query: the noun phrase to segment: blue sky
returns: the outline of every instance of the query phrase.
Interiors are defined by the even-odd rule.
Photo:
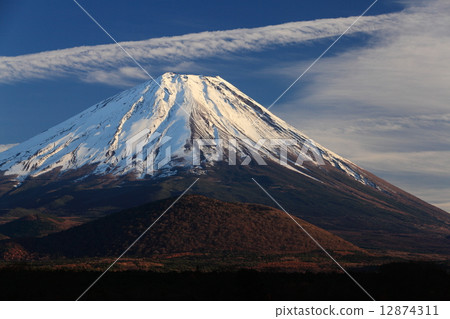
[[[363,19],[304,77],[271,110],[322,144],[393,183],[445,209],[450,210],[450,151],[450,110],[448,105],[450,76],[449,48],[444,39],[448,38],[450,6],[444,0],[412,1],[379,0]],[[93,1],[79,0],[81,4],[119,41],[138,41],[125,44],[131,53],[155,77],[167,71],[221,76],[267,107],[358,16],[374,1],[362,0],[260,1]],[[0,144],[19,143],[62,121],[101,100],[148,79],[71,0],[16,1],[4,0],[0,4],[0,108]]]

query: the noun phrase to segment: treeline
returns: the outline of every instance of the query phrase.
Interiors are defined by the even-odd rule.
[[[241,270],[233,272],[201,272],[161,273],[134,271],[109,272],[85,295],[84,300],[367,300],[367,296],[344,274],[338,273],[301,274],[295,273],[258,272],[253,270]],[[377,300],[450,300],[450,274],[445,267],[428,263],[400,263],[386,265],[369,270],[351,273]],[[48,271],[28,271],[20,267],[11,267],[0,271],[0,281],[2,285],[0,292],[0,300],[75,300],[98,276],[100,272]]]

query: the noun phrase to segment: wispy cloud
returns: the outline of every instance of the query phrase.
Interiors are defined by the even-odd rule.
[[[335,114],[327,115],[323,113],[312,114],[305,116],[300,113],[296,114],[280,112],[283,117],[317,141],[379,176],[399,187],[414,194],[419,197],[450,212],[449,200],[450,182],[450,114],[444,114],[409,116],[391,116],[368,118],[355,118],[348,113],[344,113],[337,117]]]
[[[0,144],[0,153],[5,151],[19,144]]]
[[[234,53],[244,51],[258,51],[273,46],[287,45],[339,35],[354,21],[356,17],[325,19],[311,21],[295,22],[256,28],[209,32],[204,32],[179,36],[157,38],[134,42],[122,42],[123,47],[136,59],[142,63],[150,63],[157,61],[159,65],[173,65],[179,63],[187,63],[191,60],[207,57],[215,57],[220,58],[221,54]],[[63,76],[76,76],[87,82],[105,82],[115,85],[122,85],[132,78],[141,79],[142,75],[133,67],[128,58],[115,43],[109,45],[87,46],[12,57],[0,57],[0,83],[8,83],[33,79],[42,79]],[[349,33],[362,32],[371,32],[385,28],[389,24],[396,20],[397,14],[362,17]]]
[[[333,58],[325,59],[310,75],[315,79],[309,87],[302,102],[333,106],[340,109],[349,105],[357,105],[361,108],[369,108],[373,111],[404,111],[420,113],[443,111],[449,111],[450,92],[449,88],[450,78],[450,22],[448,18],[450,12],[450,2],[445,0],[431,0],[426,2],[426,6],[413,7],[397,16],[398,20],[395,24],[390,24],[378,34],[378,38],[370,46],[357,50],[352,50]]]
[[[139,80],[143,81],[148,79],[147,75],[138,67],[119,67],[113,70],[103,70],[101,69],[88,72],[82,79],[86,82],[91,83],[105,83],[114,86],[120,86],[118,87],[127,86],[132,86],[135,80]]]
[[[450,88],[450,18],[450,2],[445,0],[431,0],[409,3],[410,7],[397,16],[397,21],[388,25],[372,37],[370,45],[363,48],[352,49],[332,57],[325,58],[308,74],[307,83],[303,83],[281,104],[272,109],[321,143],[400,187],[413,193],[432,203],[450,211],[449,201],[450,179]],[[291,68],[279,68],[278,73],[295,78]]]

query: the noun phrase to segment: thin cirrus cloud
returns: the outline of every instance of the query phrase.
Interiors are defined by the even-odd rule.
[[[449,194],[450,188],[450,163],[449,159],[450,139],[450,32],[450,2],[445,0],[416,1],[399,15],[396,22],[388,25],[373,37],[369,46],[349,50],[336,56],[323,58],[308,74],[308,82],[294,89],[287,98],[273,109],[289,116],[290,122],[312,136],[321,143],[398,186],[450,212]],[[278,75],[292,76],[292,66],[277,68]],[[274,68],[265,71],[273,74]]]
[[[19,144],[0,144],[0,153],[5,151]]]
[[[362,114],[358,117],[352,116],[359,111],[355,110],[346,112],[339,116],[328,116],[320,112],[314,115],[302,116],[301,111],[297,114],[288,113],[282,117],[289,118],[290,122],[312,137],[317,141],[379,176],[399,187],[449,212],[450,208],[449,196],[450,192],[450,114],[416,115],[408,115],[406,112],[402,115],[367,118]]]
[[[449,88],[450,78],[450,21],[450,0],[431,0],[419,6],[414,6],[397,16],[398,20],[393,24],[387,25],[370,47],[349,51],[335,57],[322,60],[320,64],[309,74],[313,79],[303,99],[303,103],[309,103],[334,106],[340,108],[346,105],[360,105],[375,110],[405,111],[419,113],[447,112],[449,110],[450,92]]]
[[[339,35],[346,30],[357,17],[326,19],[288,23],[277,25],[256,28],[238,29],[223,31],[205,32],[169,37],[165,37],[133,42],[122,42],[121,45],[137,60],[142,63],[149,63],[157,61],[159,65],[184,63],[200,58],[220,56],[220,54],[234,53],[242,51],[259,51],[269,47],[292,44]],[[137,68],[116,44],[108,45],[86,46],[11,57],[0,57],[0,83],[11,83],[33,79],[45,79],[64,76],[75,76],[86,82],[92,82],[111,83],[119,85],[124,84],[133,79],[145,79],[145,73]],[[397,13],[362,17],[349,31],[349,33],[362,32],[371,32],[382,29],[396,20]]]

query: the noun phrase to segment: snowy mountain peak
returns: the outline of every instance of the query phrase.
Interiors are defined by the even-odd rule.
[[[374,185],[357,166],[312,141],[302,133],[279,118],[225,80],[219,77],[169,73],[120,93],[89,108],[83,112],[11,149],[0,153],[0,172],[20,180],[30,176],[34,177],[56,169],[63,171],[78,169],[86,165],[95,165],[94,174],[122,175],[132,173],[142,177],[152,175],[158,176],[176,173],[179,168],[200,168],[212,165],[218,161],[224,161],[232,165],[247,165],[251,162],[261,165],[286,159],[286,167],[298,173],[314,179],[303,165],[304,159],[318,165],[327,164],[338,168],[364,184]]]

